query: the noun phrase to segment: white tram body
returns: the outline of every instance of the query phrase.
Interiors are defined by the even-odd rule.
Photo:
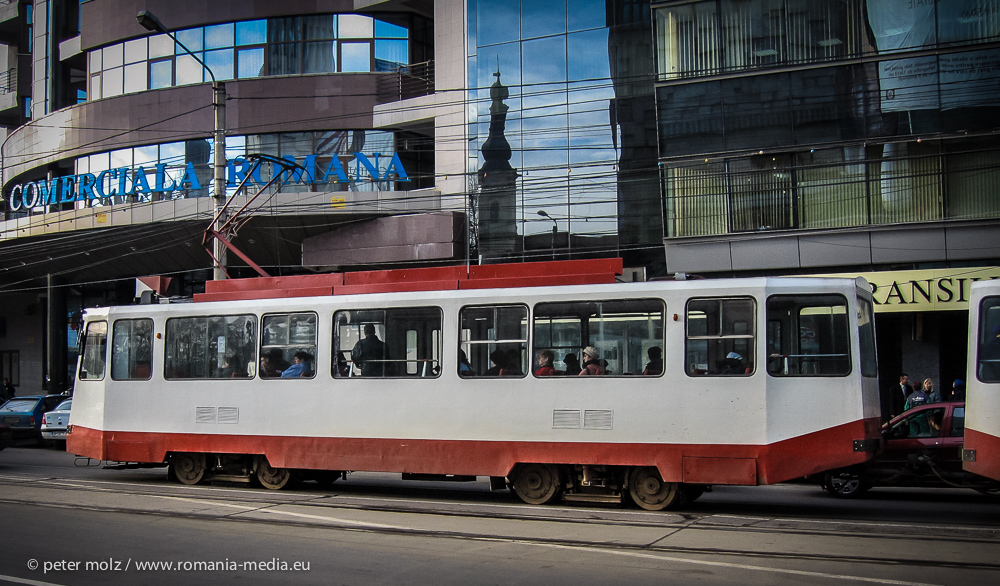
[[[971,287],[969,304],[970,310],[968,359],[969,365],[966,382],[966,403],[965,436],[963,452],[963,466],[965,470],[996,480],[1000,480],[1000,281],[991,280],[974,282]]]
[[[67,450],[78,455],[118,462],[172,464],[181,481],[199,482],[203,468],[221,474],[234,466],[250,476],[266,467],[269,488],[283,486],[281,471],[377,471],[403,474],[507,477],[518,495],[530,502],[545,502],[558,492],[570,496],[605,491],[614,498],[628,492],[628,484],[647,483],[647,508],[663,508],[675,502],[661,488],[717,484],[770,484],[866,461],[878,445],[880,420],[870,290],[864,281],[816,278],[754,278],[391,293],[106,307],[88,310]],[[567,368],[563,355],[596,346],[611,373],[604,376],[533,376],[539,349],[552,348],[560,369]],[[314,359],[309,377],[266,378],[259,360],[272,344],[289,360],[298,334]],[[369,322],[387,346],[383,373],[363,375],[357,342]],[[459,376],[461,354],[482,374],[502,346],[516,363],[504,376]],[[243,347],[237,378],[218,374],[229,348]],[[662,373],[641,372],[653,345],[662,348]],[[725,356],[740,355],[737,370],[722,371]],[[151,356],[151,364],[138,364],[136,355]],[[997,419],[992,419],[992,439],[997,442]],[[212,323],[230,324],[213,332]],[[196,366],[177,370],[175,362]]]

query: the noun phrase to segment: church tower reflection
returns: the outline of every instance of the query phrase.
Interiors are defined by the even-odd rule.
[[[479,253],[486,262],[496,262],[516,251],[518,240],[516,226],[516,187],[517,171],[510,164],[512,153],[510,145],[505,136],[506,117],[509,108],[503,101],[509,97],[509,90],[501,83],[499,70],[493,75],[497,78],[490,88],[491,103],[489,134],[481,149],[484,162],[478,173],[480,191],[477,202],[478,234]]]

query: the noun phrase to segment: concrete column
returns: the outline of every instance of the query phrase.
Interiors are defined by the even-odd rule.
[[[66,390],[67,382],[66,353],[67,339],[66,335],[68,323],[67,318],[68,309],[66,301],[65,288],[60,287],[60,279],[50,274],[47,278],[47,344],[46,351],[47,379],[45,383],[45,389],[50,394],[60,393]]]

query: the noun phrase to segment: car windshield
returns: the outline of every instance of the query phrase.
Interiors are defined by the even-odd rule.
[[[72,406],[72,399],[68,399],[60,403],[54,410],[59,411],[70,411]]]
[[[0,412],[31,412],[38,403],[38,399],[12,399],[0,407]]]

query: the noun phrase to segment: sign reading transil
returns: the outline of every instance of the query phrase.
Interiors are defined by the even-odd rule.
[[[96,174],[86,173],[33,182],[14,186],[8,198],[9,210],[30,209],[39,206],[109,198],[114,196],[135,195],[202,189],[202,184],[196,173],[195,163],[188,162],[180,179],[176,180],[168,176],[167,164],[156,164],[153,169],[124,167],[104,170]],[[307,184],[333,182],[346,183],[369,181],[409,181],[397,152],[387,156],[376,152],[370,158],[363,153],[355,153],[355,173],[350,178],[338,156],[331,156],[325,168],[316,165],[319,155],[307,155],[300,164],[294,157],[282,157],[291,164],[288,169],[280,172],[279,180],[293,184]],[[250,182],[262,185],[268,182],[261,179],[261,165],[254,167],[254,162],[241,157],[228,160],[227,187],[235,187],[250,174]],[[389,160],[383,171],[381,163],[385,159]]]

